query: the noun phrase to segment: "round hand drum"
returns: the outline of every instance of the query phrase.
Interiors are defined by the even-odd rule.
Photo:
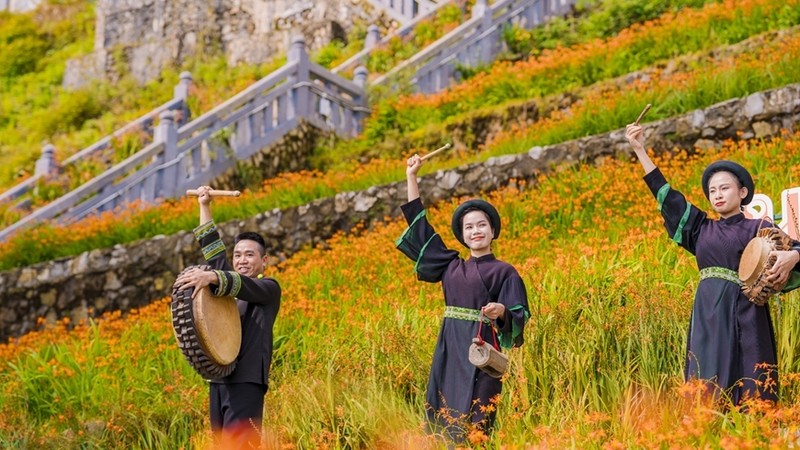
[[[235,299],[231,297],[219,297],[212,295],[208,287],[202,288],[196,299],[192,299],[193,288],[180,290],[173,286],[171,307],[173,328],[179,347],[189,363],[200,375],[207,379],[215,379],[227,376],[234,370],[241,343],[241,323]],[[209,266],[199,266],[204,269],[209,269]]]
[[[786,282],[779,284],[767,280],[767,271],[771,269],[777,258],[768,254],[774,250],[790,250],[792,243],[791,238],[778,228],[762,228],[744,249],[739,266],[739,276],[742,283],[742,291],[749,300],[758,305],[764,305],[771,296],[781,291],[785,286]]]

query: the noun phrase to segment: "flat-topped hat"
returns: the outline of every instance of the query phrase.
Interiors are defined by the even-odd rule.
[[[702,176],[702,186],[706,197],[709,198],[709,181],[714,174],[721,171],[729,172],[736,176],[742,187],[746,187],[748,191],[747,195],[742,201],[741,205],[747,205],[752,201],[755,189],[753,178],[745,168],[739,164],[728,160],[720,160],[712,163],[706,167]]]
[[[501,226],[499,212],[489,203],[480,199],[473,199],[464,202],[460,205],[456,209],[451,220],[451,227],[454,235],[461,244],[468,247],[463,238],[463,216],[470,210],[476,209],[485,213],[489,219],[490,224],[492,228],[495,239],[499,237]]]

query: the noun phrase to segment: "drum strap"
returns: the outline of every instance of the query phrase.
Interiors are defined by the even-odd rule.
[[[700,280],[711,278],[718,278],[729,281],[738,285],[742,285],[741,284],[738,273],[730,269],[725,268],[721,267],[714,266],[710,267],[707,267],[700,270]]]
[[[476,322],[481,320],[481,310],[462,307],[452,306],[445,306],[444,318],[448,318],[472,321],[476,321]],[[490,323],[489,319],[482,317],[483,321],[486,323]]]

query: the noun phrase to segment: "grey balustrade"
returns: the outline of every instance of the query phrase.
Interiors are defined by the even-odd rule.
[[[208,183],[243,160],[268,146],[296,127],[301,119],[344,136],[356,136],[360,131],[363,120],[369,113],[365,91],[367,72],[363,65],[371,50],[387,42],[392,36],[380,39],[377,27],[372,26],[368,31],[365,49],[330,71],[310,61],[302,37],[293,40],[284,66],[188,124],[189,112],[185,102],[191,77],[182,73],[181,83],[175,87],[173,99],[104,139],[64,161],[65,166],[107,147],[112,139],[138,128],[153,133],[153,143],[83,185],[33,212],[0,233],[0,240],[7,238],[11,233],[42,220],[56,219],[62,223],[80,219],[88,215],[123,207],[133,202],[153,203],[159,199],[179,197],[187,189]],[[563,15],[571,9],[576,0],[500,0],[489,6],[486,0],[477,0],[470,19],[413,57],[371,83],[392,86],[400,72],[412,73],[411,79],[419,92],[430,93],[444,89],[457,79],[456,65],[471,66],[490,63],[503,48],[502,28],[512,23],[530,28],[542,24],[551,17]],[[393,36],[409,34],[418,22],[429,17],[446,2],[395,0],[374,0],[388,8],[400,8],[400,12],[412,11],[412,18]],[[37,174],[0,196],[0,201],[14,199],[32,187],[39,177],[53,171],[52,147],[46,147],[37,166]],[[354,81],[346,80],[336,74],[353,71]],[[160,124],[152,128],[156,116]]]
[[[576,0],[500,0],[489,6],[486,0],[477,0],[470,19],[428,47],[381,76],[372,81],[372,85],[387,85],[393,89],[401,73],[410,73],[410,83],[419,93],[433,93],[443,90],[458,80],[457,66],[474,67],[491,63],[503,50],[502,30],[506,26],[514,24],[528,28],[532,28],[543,24],[552,17],[561,16],[570,11]]]
[[[42,220],[55,219],[63,223],[79,219],[88,215],[123,207],[133,202],[153,203],[160,199],[180,197],[188,189],[207,183],[234,166],[238,160],[246,159],[275,142],[298,125],[299,121],[305,120],[320,128],[345,136],[354,136],[361,131],[361,124],[368,113],[364,87],[367,75],[363,66],[355,71],[356,81],[345,80],[310,61],[302,38],[296,38],[291,45],[287,62],[284,66],[208,112],[180,127],[174,116],[182,114],[169,108],[162,109],[152,144],[76,189],[47,205],[36,210],[13,225],[0,232],[1,240],[17,230]]]
[[[186,102],[192,79],[191,73],[183,72],[180,76],[180,80],[173,90],[173,98],[158,107],[127,124],[110,135],[105,137],[86,148],[72,155],[63,161],[60,165],[55,161],[54,154],[55,149],[49,144],[43,147],[42,156],[37,160],[35,172],[31,177],[0,194],[0,202],[7,202],[15,200],[33,189],[38,180],[60,170],[99,153],[109,147],[112,141],[133,132],[143,132],[147,135],[152,137],[154,132],[153,127],[156,118],[164,111],[177,111],[183,124],[190,119],[190,113]]]
[[[381,38],[379,29],[375,24],[368,27],[367,35],[365,40],[364,49],[352,56],[330,71],[336,74],[345,73],[365,64],[372,50],[388,44],[390,40],[396,37],[403,37],[411,34],[418,23],[431,17],[442,7],[450,2],[445,1],[441,1],[434,4],[428,9],[415,15],[413,19],[404,23],[401,27],[394,32],[382,38]],[[380,6],[385,1],[375,1],[376,6]]]

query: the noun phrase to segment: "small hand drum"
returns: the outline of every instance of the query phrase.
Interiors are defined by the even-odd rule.
[[[785,286],[786,282],[778,284],[767,280],[767,271],[772,268],[777,258],[768,256],[772,250],[790,250],[792,245],[792,239],[778,228],[762,228],[748,244],[744,250],[739,265],[739,276],[742,283],[742,291],[749,300],[758,305],[764,305],[772,295],[780,292]]]
[[[469,348],[468,358],[471,363],[494,378],[502,378],[508,367],[508,356],[498,350],[493,346],[487,342],[475,338]]]
[[[227,376],[235,369],[236,361],[241,345],[241,322],[235,298],[229,297],[219,297],[212,295],[208,287],[202,288],[196,299],[192,299],[193,288],[180,290],[173,286],[171,307],[173,328],[179,347],[189,363],[204,379],[215,379]],[[210,266],[199,266],[203,269],[210,269]]]

